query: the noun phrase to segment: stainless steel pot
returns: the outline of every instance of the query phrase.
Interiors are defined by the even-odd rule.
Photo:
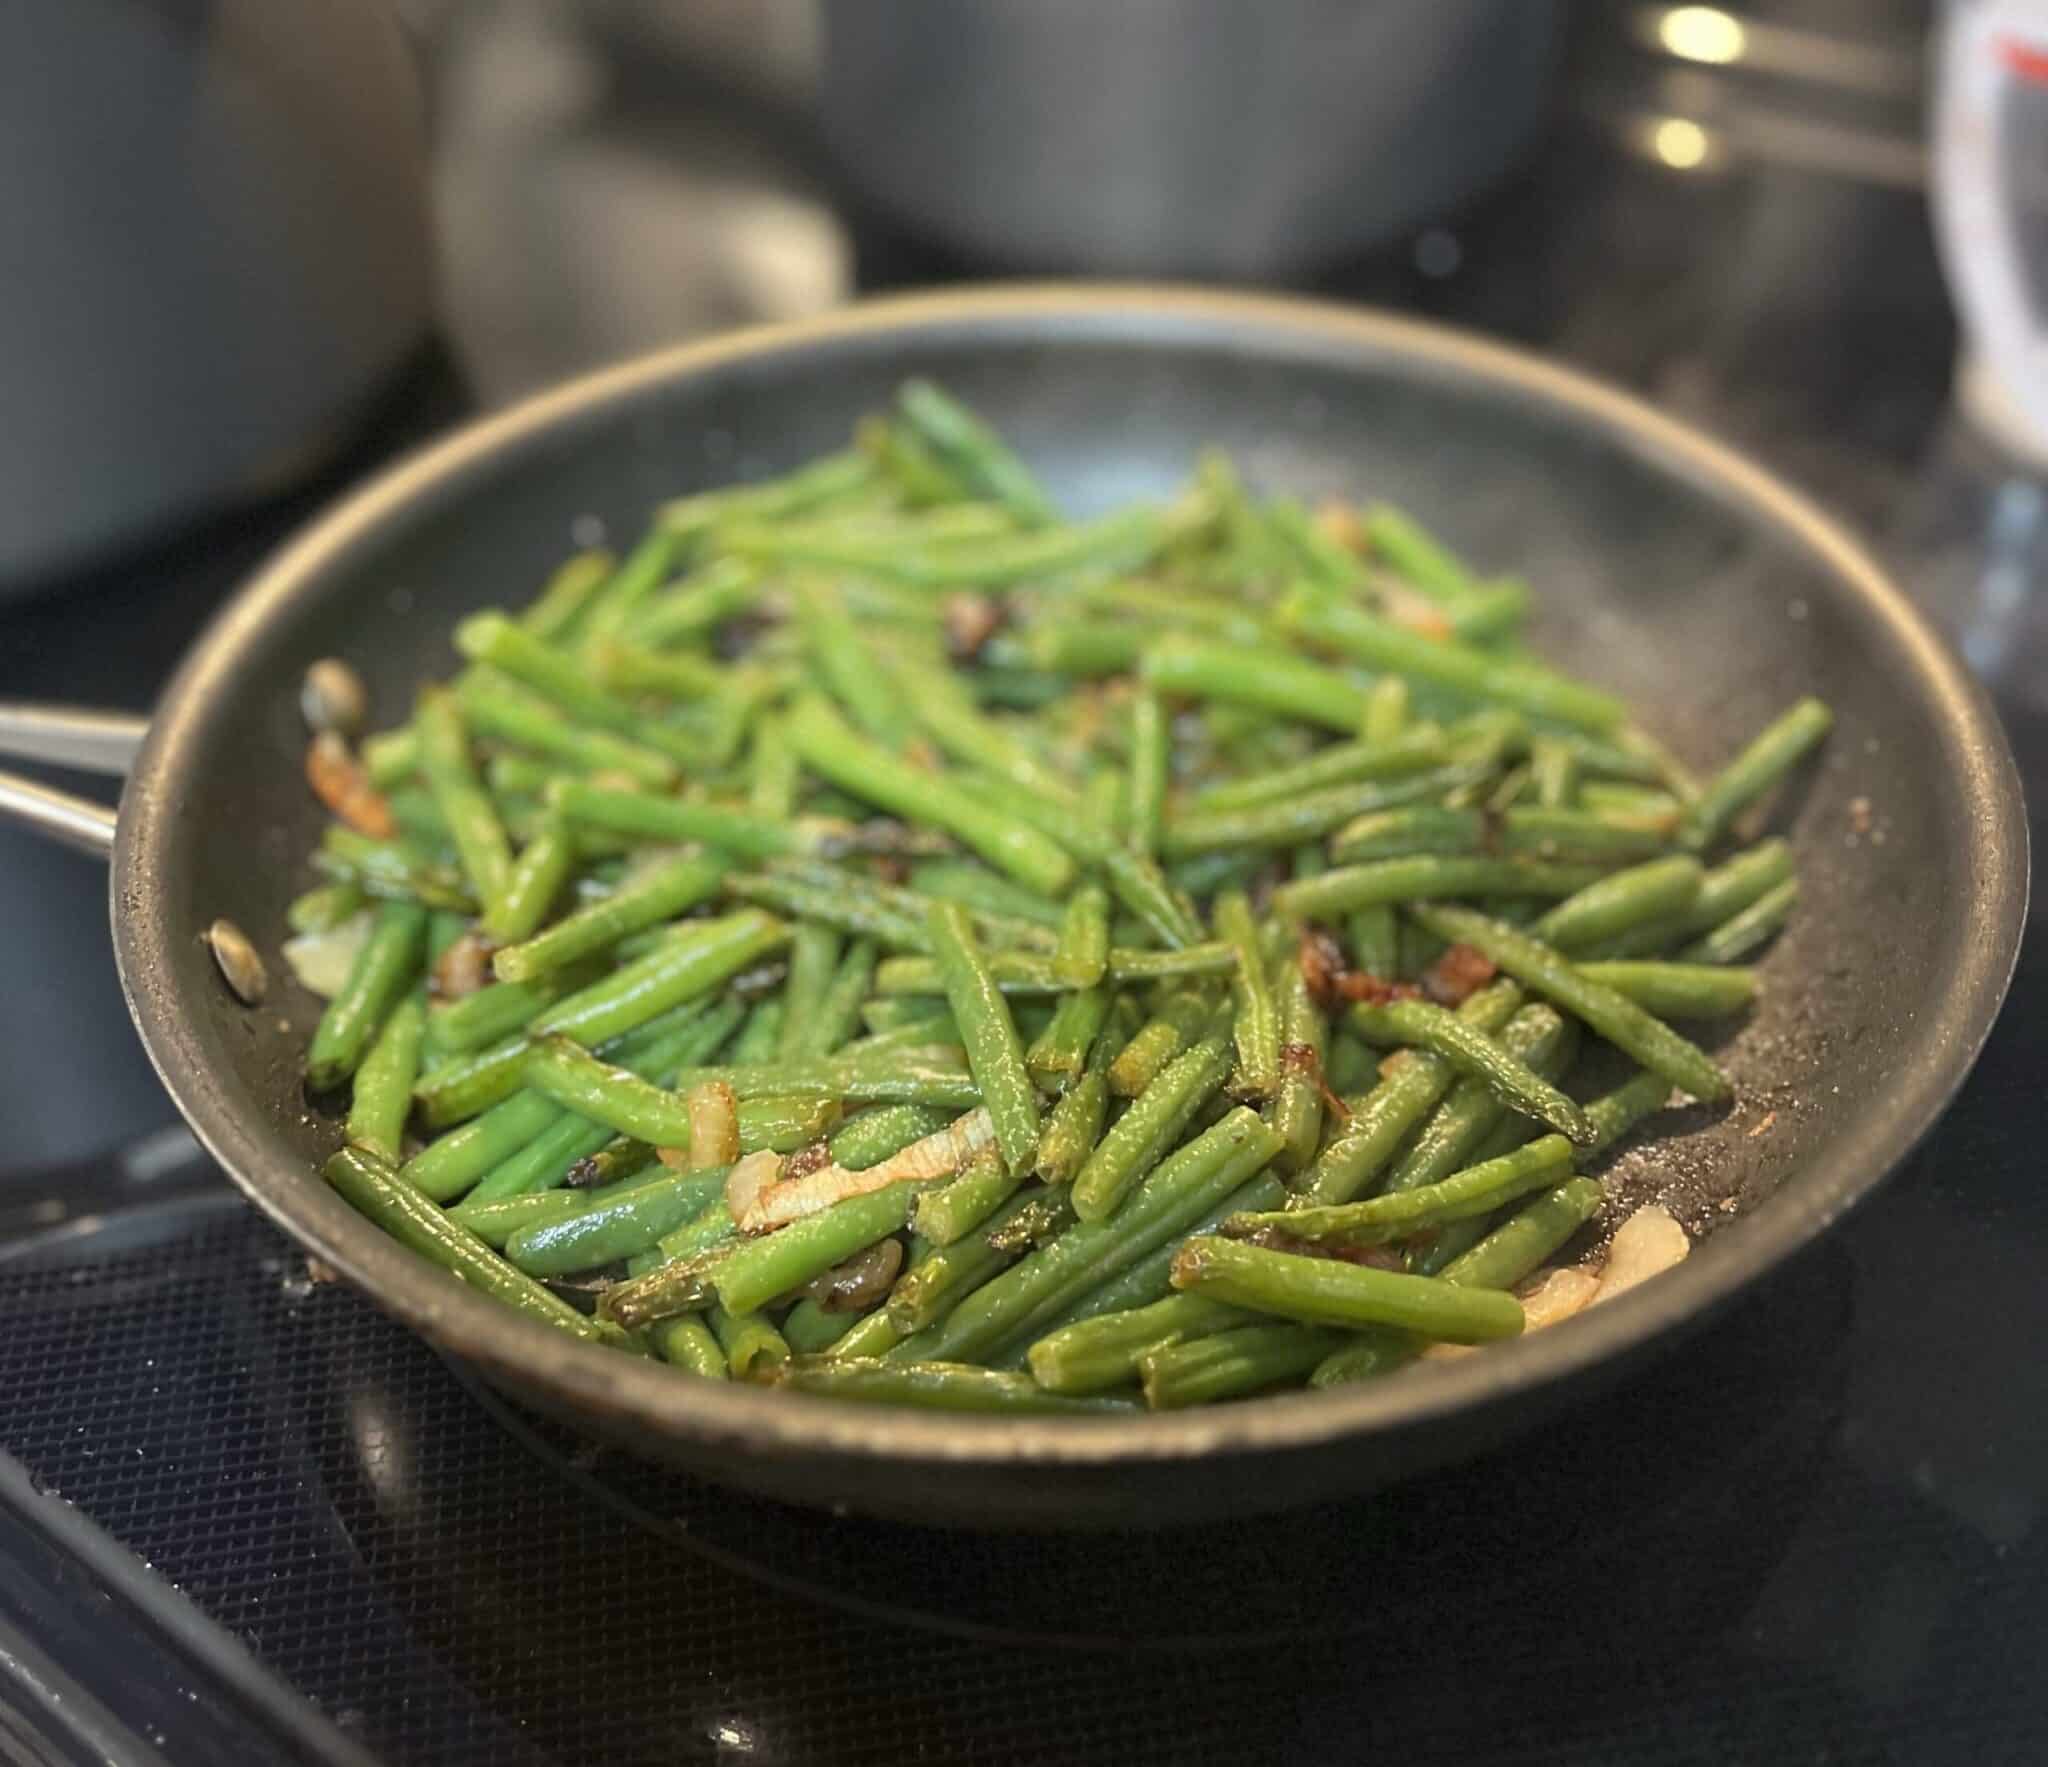
[[[906,225],[998,266],[1246,278],[1307,268],[1345,255],[1442,210],[1503,172],[1541,119],[1558,16],[1549,0],[1207,0],[828,0],[821,106],[827,137],[848,182]]]

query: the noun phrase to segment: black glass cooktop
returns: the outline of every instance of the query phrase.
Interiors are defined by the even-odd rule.
[[[1819,1246],[1635,1381],[1503,1453],[1368,1500],[1225,1529],[1080,1539],[940,1534],[782,1508],[651,1469],[513,1410],[342,1289],[320,1284],[174,1129],[0,1187],[0,1762],[1162,1762],[2006,1762],[2048,1757],[2048,1707],[2035,1666],[2048,1640],[2047,1203],[2037,1131],[2048,1030],[2048,940],[2034,927],[2001,1025],[1951,1114],[1895,1180]],[[2034,598],[2048,575],[2048,492],[1979,443],[1948,412],[1952,332],[1917,193],[1780,168],[1692,181],[1636,162],[1582,128],[1561,132],[1525,179],[1420,240],[1331,274],[1320,291],[1438,313],[1560,351],[1745,444],[1860,523],[1996,686],[2038,816],[2048,811],[2048,647]],[[144,701],[189,623],[299,511],[258,512],[168,558],[129,565],[0,618],[0,683]],[[370,440],[371,457],[446,417],[449,386],[430,366]],[[863,277],[878,286],[959,272],[882,237],[862,240]]]

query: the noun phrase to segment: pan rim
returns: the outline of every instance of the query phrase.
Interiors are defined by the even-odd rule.
[[[124,794],[109,884],[120,983],[152,1064],[202,1144],[269,1219],[434,1345],[517,1384],[553,1389],[568,1407],[743,1457],[831,1456],[884,1461],[1087,1467],[1310,1447],[1414,1429],[1573,1377],[1646,1346],[1777,1268],[1895,1170],[1953,1098],[1991,1030],[2017,960],[2028,892],[2026,817],[2017,771],[1988,697],[1903,591],[1832,516],[1737,451],[1608,383],[1516,347],[1429,321],[1306,299],[1145,284],[1019,283],[867,301],[814,320],[745,330],[670,348],[581,376],[460,429],[387,468],[271,556],[195,644],[169,684]],[[1111,1418],[989,1417],[798,1401],[773,1390],[677,1379],[673,1371],[571,1339],[462,1287],[355,1215],[297,1161],[278,1158],[203,1061],[166,975],[173,930],[153,911],[153,889],[177,841],[181,806],[168,789],[251,640],[390,515],[583,417],[677,381],[821,345],[947,330],[1068,338],[1201,333],[1418,363],[1455,379],[1506,387],[1590,428],[1705,494],[1738,505],[1815,560],[1862,601],[1906,654],[1944,718],[1954,782],[1968,811],[1979,937],[1921,1033],[1934,1058],[1916,1063],[1888,1109],[1855,1126],[1752,1215],[1730,1224],[1666,1277],[1559,1329],[1383,1382],[1264,1398],[1203,1411]]]

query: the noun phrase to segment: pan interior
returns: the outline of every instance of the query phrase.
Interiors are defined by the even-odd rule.
[[[418,684],[455,668],[447,633],[465,611],[525,601],[573,544],[630,544],[657,502],[694,489],[781,472],[834,447],[910,373],[937,376],[1003,428],[1069,511],[1088,513],[1179,485],[1206,445],[1228,449],[1260,488],[1401,503],[1485,572],[1522,574],[1536,589],[1538,650],[1627,698],[1686,760],[1709,768],[1800,693],[1825,696],[1840,719],[1822,760],[1778,818],[1798,847],[1803,907],[1765,963],[1762,1005],[1723,1047],[1741,1102],[1625,1159],[1630,1194],[1662,1194],[1698,1230],[1833,1213],[1866,1179],[1838,1168],[1853,1146],[1864,1167],[1898,1157],[1905,1137],[1959,1078],[2003,989],[2024,881],[2002,748],[1936,648],[1801,520],[1655,427],[1640,430],[1569,376],[1503,373],[1496,356],[1422,327],[1309,319],[1273,303],[1148,306],[1106,298],[1063,305],[972,303],[649,365],[491,429],[374,490],[274,566],[226,616],[173,688],[131,791],[115,882],[117,940],[145,1039],[190,1115],[240,1130],[210,1138],[296,1232],[337,1220],[315,1174],[339,1129],[304,1098],[297,1073],[317,1003],[285,984],[260,1011],[242,1011],[215,982],[198,933],[225,914],[274,951],[322,821],[301,780],[296,682],[315,658],[345,656],[370,683],[379,725],[402,717]]]

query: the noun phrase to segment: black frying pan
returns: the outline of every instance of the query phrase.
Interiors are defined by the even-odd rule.
[[[1784,1259],[1895,1167],[1952,1095],[1985,1038],[2006,986],[2025,914],[2027,845],[2016,773],[1986,700],[1896,587],[1824,516],[1754,466],[1627,397],[1523,354],[1423,324],[1295,302],[1154,290],[1028,289],[888,301],[808,324],[687,347],[590,377],[469,428],[381,477],[283,550],[213,625],[170,685],[130,775],[112,844],[112,922],[122,982],[148,1052],[194,1131],[262,1210],[396,1317],[520,1397],[655,1456],[773,1494],[918,1518],[998,1523],[1138,1523],[1253,1510],[1375,1485],[1487,1445],[1603,1381]],[[1485,567],[1523,571],[1539,589],[1541,647],[1631,699],[1684,755],[1711,762],[1800,692],[1826,696],[1840,725],[1788,816],[1806,892],[1795,924],[1766,960],[1764,1003],[1722,1052],[1742,1094],[1727,1116],[1688,1118],[1620,1166],[1629,1195],[1663,1194],[1706,1241],[1678,1271],[1552,1332],[1359,1387],[1126,1421],[958,1417],[851,1406],[707,1382],[573,1342],[474,1295],[355,1217],[316,1176],[338,1128],[303,1097],[299,1061],[318,1003],[281,984],[261,1010],[244,1010],[223,989],[199,934],[222,914],[274,949],[322,817],[301,783],[297,683],[311,660],[337,653],[363,671],[382,720],[401,716],[418,681],[454,668],[446,634],[467,609],[526,597],[590,517],[629,537],[661,498],[783,469],[834,447],[910,373],[934,374],[992,417],[1076,512],[1167,489],[1207,443],[1223,444],[1260,483],[1304,494],[1382,495],[1409,506]],[[73,806],[69,832],[90,842],[106,818]]]

